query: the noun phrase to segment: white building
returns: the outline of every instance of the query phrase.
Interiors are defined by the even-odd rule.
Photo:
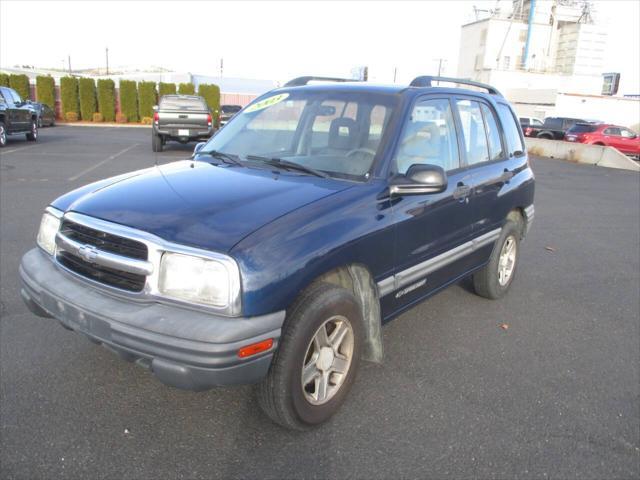
[[[472,22],[462,26],[458,71],[458,76],[494,85],[511,101],[521,116],[579,116],[632,126],[639,122],[640,102],[636,99],[613,99],[607,96],[596,102],[593,98],[602,96],[605,53],[607,44],[607,33],[595,20],[590,4],[582,0],[506,0],[496,2],[496,8],[480,15]],[[572,96],[569,101],[559,94]],[[579,109],[568,106],[580,103]]]

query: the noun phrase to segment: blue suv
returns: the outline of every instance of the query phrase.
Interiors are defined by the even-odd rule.
[[[452,78],[418,77],[408,86],[383,86],[318,77],[301,77],[254,100],[208,141],[197,145],[192,158],[99,181],[63,195],[46,207],[35,247],[21,261],[22,298],[34,314],[58,319],[63,325],[105,345],[125,359],[148,367],[159,380],[175,387],[198,390],[220,385],[256,383],[259,404],[276,423],[301,430],[325,421],[338,409],[353,384],[360,360],[381,362],[383,354],[381,325],[447,286],[471,275],[477,294],[494,300],[506,294],[514,279],[522,242],[533,219],[534,180],[518,121],[507,101],[491,86]],[[435,86],[433,80],[472,87],[466,89]]]

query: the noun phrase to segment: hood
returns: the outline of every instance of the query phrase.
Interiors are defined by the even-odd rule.
[[[180,161],[99,182],[66,195],[54,202],[53,206],[65,211],[72,211],[146,231],[171,242],[223,252],[228,251],[238,242],[251,233],[279,217],[310,203],[350,187],[348,182],[301,175],[291,172],[275,173],[267,169],[231,166],[215,166],[205,162]]]

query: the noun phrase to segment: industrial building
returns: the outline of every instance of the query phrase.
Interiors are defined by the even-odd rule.
[[[617,73],[604,71],[607,36],[605,28],[599,22],[591,2],[571,0],[512,0],[496,2],[496,8],[489,10],[476,10],[476,20],[462,26],[457,76],[491,84],[501,90],[513,104],[520,115],[542,118],[553,115],[595,119],[632,126],[640,121],[640,101],[637,97],[637,85],[625,84]]]

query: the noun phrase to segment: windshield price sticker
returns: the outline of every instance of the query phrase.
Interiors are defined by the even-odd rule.
[[[286,99],[289,95],[288,93],[284,93],[267,98],[251,105],[244,110],[245,113],[253,112],[267,108],[281,102]]]

